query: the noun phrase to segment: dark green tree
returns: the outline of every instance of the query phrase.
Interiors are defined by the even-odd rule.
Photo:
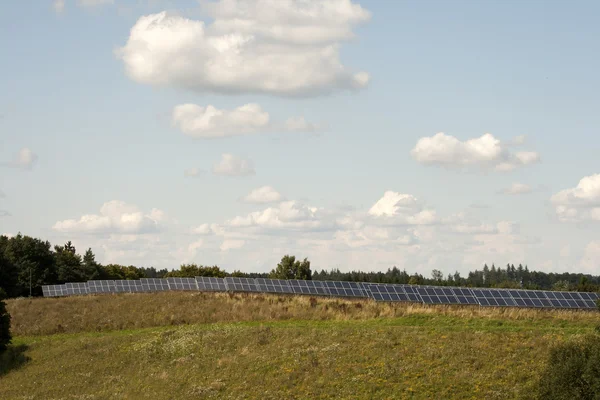
[[[12,337],[10,331],[10,325],[11,319],[10,315],[7,311],[6,307],[6,303],[3,301],[6,297],[6,293],[0,287],[0,353],[4,352],[11,341]]]
[[[82,268],[83,272],[85,275],[86,280],[93,280],[102,278],[102,269],[100,264],[96,262],[94,253],[93,253],[91,248],[87,249],[83,257]]]
[[[539,399],[549,400],[558,399],[598,399],[600,392],[600,336],[592,334],[560,344],[551,350],[549,359],[546,365],[546,369],[541,374],[537,389],[537,395]]]
[[[57,278],[59,282],[78,282],[85,281],[87,277],[83,268],[81,256],[77,254],[75,248],[69,240],[64,246],[55,246],[55,259],[57,271]]]
[[[28,296],[30,292],[30,282],[33,295],[41,295],[41,285],[46,284],[53,284],[57,282],[57,274],[55,260],[51,248],[51,244],[46,241],[19,234],[7,240],[4,244],[4,257],[13,265],[16,270],[16,287],[6,292],[9,297],[24,296]]]
[[[269,276],[273,279],[291,279],[310,280],[312,279],[312,275],[310,267],[310,261],[306,258],[302,261],[296,260],[295,256],[285,255],[275,269],[272,270]]]
[[[15,296],[19,293],[18,282],[18,272],[17,268],[12,261],[5,254],[8,245],[9,239],[7,236],[0,236],[0,289],[3,289],[10,296]]]

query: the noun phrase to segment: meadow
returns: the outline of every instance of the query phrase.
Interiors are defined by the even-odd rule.
[[[549,351],[555,344],[594,331],[600,323],[598,312],[438,306],[290,296],[213,293],[165,292],[155,293],[8,300],[8,308],[13,318],[14,345],[10,353],[3,357],[0,380],[0,399],[314,399],[336,398],[361,399],[534,399],[536,381],[546,364]]]

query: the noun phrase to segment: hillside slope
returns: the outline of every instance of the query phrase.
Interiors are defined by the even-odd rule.
[[[371,302],[256,295],[237,295],[185,293],[163,293],[54,299],[14,300],[9,302],[15,325],[15,345],[22,351],[21,360],[0,378],[0,399],[140,399],[256,398],[265,399],[360,398],[478,398],[493,399],[532,398],[532,388],[553,344],[572,336],[592,331],[600,321],[598,313],[413,306],[402,304],[378,304]]]

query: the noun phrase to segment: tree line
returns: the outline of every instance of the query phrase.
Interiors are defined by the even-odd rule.
[[[519,288],[557,290],[600,291],[600,276],[596,276],[573,273],[556,274],[529,270],[527,266],[508,265],[504,268],[485,265],[482,270],[476,270],[463,277],[457,272],[446,277],[438,270],[433,270],[429,278],[417,273],[412,274],[394,267],[384,272],[364,272],[360,271],[342,272],[338,269],[311,271],[310,261],[306,258],[302,260],[290,255],[285,255],[274,269],[267,273],[246,273],[239,271],[228,272],[215,265],[207,266],[192,264],[183,264],[178,269],[172,270],[111,264],[103,265],[97,261],[91,248],[87,249],[83,255],[78,254],[71,241],[53,247],[48,241],[20,234],[12,237],[0,236],[0,289],[4,290],[8,297],[37,296],[42,295],[41,285],[58,284],[69,282],[84,282],[90,280],[106,280],[202,276],[223,277],[227,276],[257,278],[332,280],[383,283],[419,284],[478,287]]]

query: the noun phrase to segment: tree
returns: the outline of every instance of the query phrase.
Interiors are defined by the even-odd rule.
[[[218,266],[205,266],[193,264],[182,264],[178,270],[169,271],[169,272],[165,274],[165,277],[194,277],[198,276],[207,277],[217,277],[224,278],[226,275],[225,271],[221,270]]]
[[[0,287],[0,353],[4,352],[11,341],[12,337],[10,331],[10,324],[11,318],[9,313],[7,312],[6,307],[4,300],[6,297],[6,293]]]
[[[433,280],[437,282],[435,283],[441,283],[443,279],[443,274],[440,270],[434,269],[433,269],[431,273],[432,277]]]
[[[4,247],[4,256],[14,267],[16,271],[16,287],[6,292],[9,297],[24,296],[28,296],[30,292],[30,282],[32,289],[33,295],[41,295],[41,285],[46,284],[53,284],[57,283],[57,275],[55,259],[49,242],[27,236],[19,234],[7,240],[2,247]]]
[[[55,258],[57,273],[57,278],[59,282],[79,282],[87,280],[82,263],[81,256],[77,254],[75,248],[69,240],[64,246],[55,246]]]
[[[93,253],[91,248],[87,249],[83,257],[82,268],[84,273],[87,280],[93,280],[100,279],[102,275],[101,265],[96,262],[94,253]]]
[[[15,296],[19,293],[18,282],[18,272],[17,268],[12,261],[5,255],[5,251],[8,245],[9,238],[6,236],[0,236],[0,289],[3,289],[10,296]]]
[[[310,261],[306,258],[302,261],[296,260],[295,256],[285,255],[275,269],[270,272],[270,278],[275,279],[291,279],[310,280],[312,279],[312,275],[310,267]]]

